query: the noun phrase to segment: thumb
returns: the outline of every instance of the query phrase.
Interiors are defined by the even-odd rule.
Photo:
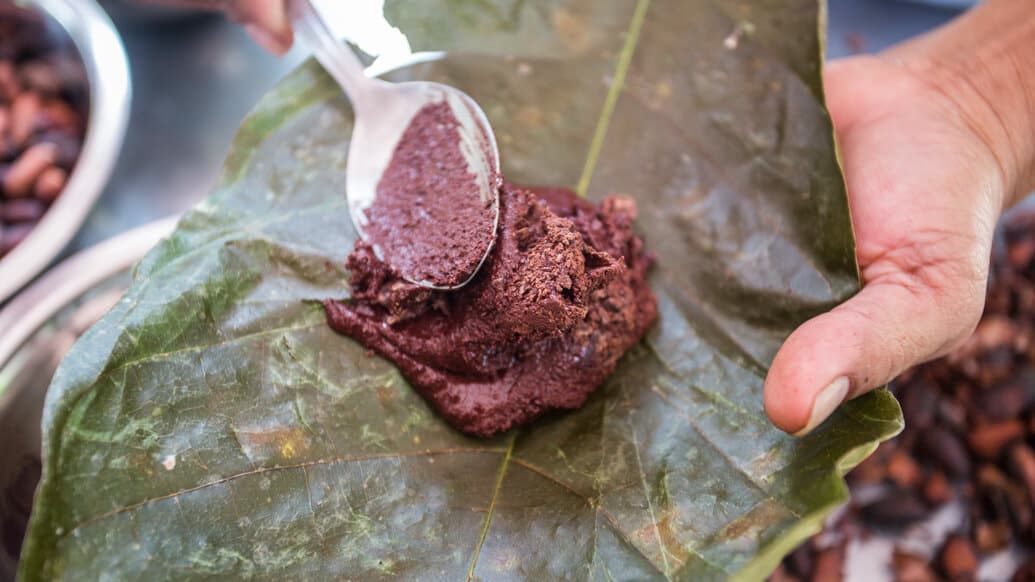
[[[844,401],[885,384],[910,366],[945,353],[970,333],[980,314],[983,296],[981,291],[962,284],[951,294],[906,275],[902,275],[901,280],[873,281],[851,299],[831,311],[807,321],[790,336],[776,355],[765,383],[765,407],[768,415],[776,427],[802,437],[820,424]]]

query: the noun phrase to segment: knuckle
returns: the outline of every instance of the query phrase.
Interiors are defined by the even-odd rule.
[[[954,309],[964,309],[968,315],[981,308],[988,277],[990,242],[983,237],[950,229],[928,228],[912,232],[908,236],[860,259],[865,266],[862,271],[865,284],[893,284],[909,291],[920,298],[934,300],[937,304]]]
[[[889,360],[889,377],[918,362],[947,354],[965,341],[977,326],[983,311],[988,272],[988,244],[978,235],[960,234],[958,230],[944,230],[930,228],[910,233],[908,237],[874,254],[864,263],[863,276],[867,285],[890,286],[908,294],[909,302],[916,305],[928,319],[924,320],[919,312],[916,322],[903,322],[903,326],[921,326],[911,332],[893,334],[885,347]],[[855,309],[859,317],[868,317],[867,312]]]

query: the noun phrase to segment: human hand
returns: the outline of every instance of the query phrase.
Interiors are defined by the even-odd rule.
[[[846,179],[863,289],[844,304],[803,324],[786,341],[775,358],[765,384],[765,409],[775,426],[797,435],[806,434],[827,418],[840,403],[886,383],[911,366],[945,354],[965,340],[980,318],[984,300],[993,232],[1002,208],[1027,187],[1035,186],[1026,174],[1031,168],[1030,143],[1018,143],[1016,121],[1030,141],[1035,106],[1019,84],[1020,99],[992,92],[1005,89],[966,73],[947,74],[936,61],[945,51],[944,39],[922,39],[878,57],[859,57],[829,64],[825,72],[827,101],[837,134]],[[1035,54],[1035,43],[1027,46]]]

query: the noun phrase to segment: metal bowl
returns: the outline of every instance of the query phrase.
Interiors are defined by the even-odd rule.
[[[172,231],[176,220],[172,218],[149,224],[99,244],[64,261],[29,287],[0,312],[0,392],[0,438],[5,443],[0,449],[0,581],[13,579],[22,538],[28,521],[33,496],[39,477],[41,446],[40,426],[45,394],[58,364],[79,336],[108,310],[123,294],[129,283],[129,269],[159,240]]]
[[[0,261],[0,302],[4,301],[44,269],[68,243],[79,229],[107,183],[119,154],[129,119],[131,94],[129,66],[121,40],[107,15],[93,0],[25,0],[24,4],[46,13],[66,31],[76,47],[85,65],[89,84],[90,109],[85,138],[79,158],[62,193],[26,239]]]

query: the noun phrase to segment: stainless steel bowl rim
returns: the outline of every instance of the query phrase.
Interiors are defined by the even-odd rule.
[[[8,361],[30,337],[64,307],[98,284],[134,265],[158,242],[173,231],[179,217],[170,217],[133,229],[78,253],[67,259],[49,271],[21,293],[0,311],[0,370]]]
[[[117,161],[129,120],[131,95],[130,72],[125,50],[113,24],[97,3],[92,0],[27,0],[26,4],[47,12],[67,31],[85,64],[90,89],[90,108],[86,135],[79,158],[61,195],[25,240],[0,261],[0,303],[8,298],[45,268],[70,241],[86,218],[105,186]]]

